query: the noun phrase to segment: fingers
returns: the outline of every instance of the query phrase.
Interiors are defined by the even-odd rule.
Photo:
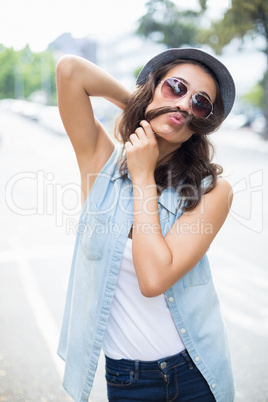
[[[141,142],[147,141],[147,137],[142,127],[140,127],[135,130],[135,133],[131,134],[129,137],[128,141],[133,145],[137,145]]]
[[[132,145],[137,144],[139,140],[142,141],[144,140],[146,143],[146,141],[151,139],[155,139],[155,135],[152,129],[150,124],[146,120],[142,120],[140,123],[140,127],[137,128],[134,133],[130,135],[129,140],[130,141]]]
[[[150,123],[143,119],[140,123],[140,127],[137,128],[134,133],[130,135],[128,140],[125,145],[126,149],[127,152],[132,150],[133,147],[142,146],[151,144],[156,145],[157,143],[155,136],[155,134],[152,129]]]
[[[125,144],[125,148],[126,152],[128,169],[131,176],[132,180],[139,179],[142,177],[147,177],[149,172],[150,174],[154,172],[159,155],[159,151],[156,139],[150,125],[147,121],[142,121],[139,126],[135,131],[135,133],[131,134]]]
[[[145,120],[142,120],[140,123],[140,124],[142,127],[144,131],[144,132],[148,139],[155,139],[155,135],[149,122]]]

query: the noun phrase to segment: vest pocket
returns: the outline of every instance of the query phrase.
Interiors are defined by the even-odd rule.
[[[86,214],[79,224],[80,244],[83,251],[86,257],[91,260],[98,260],[102,259],[105,248],[105,244],[109,235],[112,219],[111,215],[103,213],[97,209],[94,203],[91,204],[90,212]]]
[[[210,281],[211,277],[211,273],[208,259],[206,255],[205,255],[194,268],[185,275],[182,279],[184,287],[185,288],[193,286],[205,285]]]

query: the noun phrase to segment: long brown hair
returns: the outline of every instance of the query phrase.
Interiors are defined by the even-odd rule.
[[[194,134],[176,150],[169,155],[165,160],[160,161],[154,173],[159,195],[167,186],[173,186],[178,192],[180,196],[180,205],[185,211],[193,209],[199,202],[203,194],[212,190],[216,184],[217,175],[221,174],[223,170],[221,166],[212,162],[214,152],[214,148],[208,137],[208,134],[217,130],[224,119],[224,107],[218,83],[213,73],[206,66],[194,61],[176,60],[165,65],[152,72],[144,84],[136,87],[131,96],[127,104],[125,109],[117,123],[115,129],[115,137],[124,144],[128,141],[130,135],[135,132],[141,120],[145,119],[149,121],[161,114],[173,111],[178,111],[178,109],[167,107],[156,109],[149,112],[145,113],[148,104],[152,101],[155,90],[160,81],[168,72],[171,68],[183,63],[199,65],[205,71],[212,76],[216,87],[216,98],[213,107],[213,114],[207,119],[201,118],[186,114],[180,111],[187,119],[187,124]],[[123,178],[127,176],[127,158],[123,152],[120,164],[120,172]],[[203,190],[201,184],[202,179],[211,174],[212,179],[211,184]]]

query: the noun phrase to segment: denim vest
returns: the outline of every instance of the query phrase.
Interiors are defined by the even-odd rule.
[[[133,219],[133,190],[130,176],[124,180],[120,176],[117,162],[120,157],[121,147],[117,146],[96,179],[82,210],[79,222],[74,252],[58,353],[65,361],[64,388],[75,401],[87,402],[91,390],[98,362],[107,321],[109,315],[123,253]],[[234,398],[234,386],[228,346],[218,300],[212,280],[208,259],[206,254],[195,267],[164,293],[176,326],[192,359],[206,380],[217,402],[232,402]],[[161,193],[158,202],[163,237],[182,213],[178,206],[179,197],[174,188],[169,187]],[[207,184],[205,179],[203,186]]]

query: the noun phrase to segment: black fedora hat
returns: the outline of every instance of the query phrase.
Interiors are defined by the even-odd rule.
[[[224,118],[226,118],[230,112],[233,106],[236,94],[234,81],[230,73],[223,63],[213,56],[199,49],[193,48],[173,48],[166,50],[149,60],[140,72],[136,82],[137,85],[141,85],[145,83],[150,73],[162,66],[177,59],[184,60],[194,60],[208,67],[214,74],[219,84],[224,106]]]

